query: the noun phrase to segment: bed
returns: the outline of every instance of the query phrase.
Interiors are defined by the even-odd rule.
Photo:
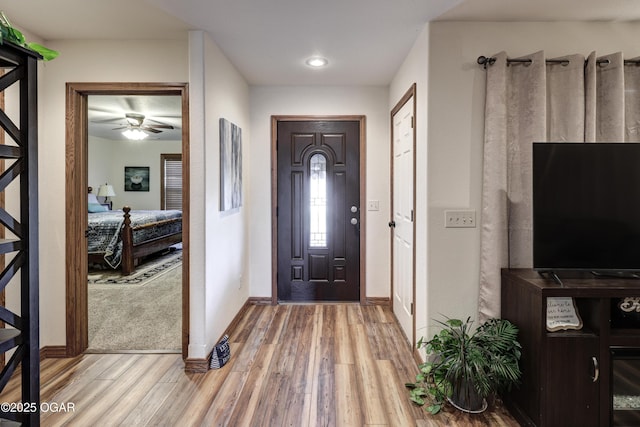
[[[102,263],[114,269],[121,268],[123,275],[130,275],[135,269],[136,263],[140,258],[163,250],[182,241],[182,212],[178,210],[133,210],[126,206],[122,210],[94,209],[90,201],[89,206],[87,235],[89,263]]]

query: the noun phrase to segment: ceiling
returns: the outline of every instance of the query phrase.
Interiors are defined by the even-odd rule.
[[[208,32],[225,54],[251,85],[388,85],[426,23],[433,20],[466,21],[640,21],[640,8],[637,0],[324,0],[120,0],[98,1],[76,0],[22,0],[3,3],[2,8],[14,26],[46,41],[80,39],[186,39],[189,30],[199,29]],[[310,69],[303,61],[314,54],[328,58],[329,66],[323,69]],[[166,111],[165,105],[149,111],[150,115],[176,116],[176,111]],[[116,105],[116,99],[98,108],[124,111],[126,104]]]
[[[467,0],[452,8],[439,17],[439,20],[482,21],[583,21],[640,21],[640,7],[637,0],[537,0]]]
[[[149,136],[144,140],[182,141],[181,96],[117,95],[89,95],[88,100],[88,134],[93,137],[112,140],[127,140],[122,132],[129,128],[126,115],[131,113],[144,115],[143,127],[161,125],[174,127],[171,129],[162,127],[157,129],[158,133],[150,131],[146,132]]]
[[[206,30],[251,85],[388,85],[426,22],[432,20],[513,21],[640,20],[640,10],[637,0],[324,0],[120,0],[98,1],[76,0],[22,0],[3,3],[2,9],[18,28],[25,29],[45,40],[76,39],[186,39],[188,29]],[[327,69],[313,70],[304,65],[305,58],[315,54],[324,56],[330,61]]]

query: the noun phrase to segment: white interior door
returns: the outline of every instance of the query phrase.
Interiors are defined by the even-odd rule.
[[[412,95],[393,116],[393,214],[392,233],[393,237],[392,254],[393,264],[392,268],[393,282],[393,310],[406,336],[413,345],[414,338],[414,202],[414,133],[413,129],[414,99]]]

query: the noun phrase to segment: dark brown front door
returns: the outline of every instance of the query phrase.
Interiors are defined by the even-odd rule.
[[[360,123],[356,121],[323,121],[278,121],[277,130],[278,149],[277,154],[278,180],[277,209],[277,277],[278,299],[284,301],[354,301],[360,298],[360,247],[359,162]]]

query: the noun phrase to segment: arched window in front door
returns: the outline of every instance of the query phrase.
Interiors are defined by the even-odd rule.
[[[309,242],[310,247],[327,247],[327,159],[323,154],[317,153],[312,155],[309,161],[310,173],[309,205],[310,219]]]

